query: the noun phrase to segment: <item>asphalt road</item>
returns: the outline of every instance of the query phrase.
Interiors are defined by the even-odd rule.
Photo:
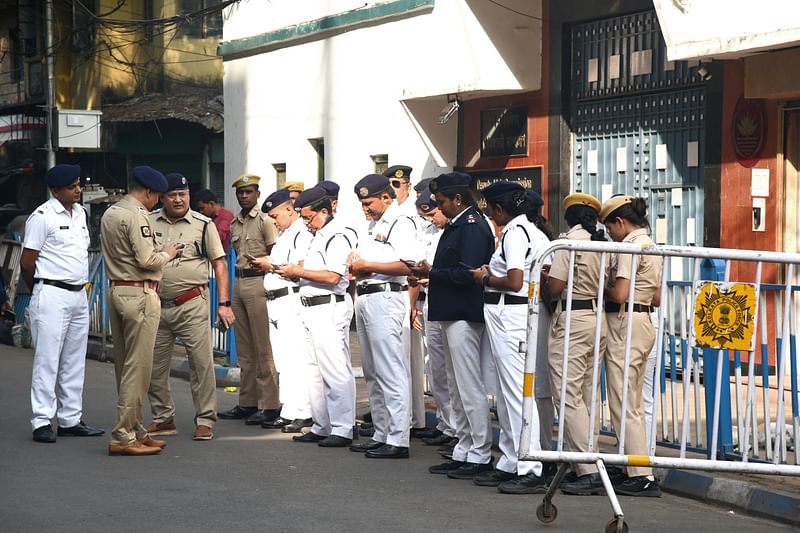
[[[179,379],[171,381],[178,408],[178,436],[166,438],[170,443],[158,457],[109,457],[106,452],[107,438],[60,438],[56,444],[42,444],[31,441],[29,391],[32,351],[0,346],[0,404],[5,407],[5,432],[0,433],[0,531],[5,533],[38,531],[125,532],[245,531],[308,532],[328,531],[447,532],[602,531],[612,515],[606,497],[558,496],[555,501],[560,513],[556,522],[546,526],[537,522],[534,512],[542,496],[512,496],[426,472],[428,466],[441,461],[434,449],[413,443],[410,460],[372,460],[344,449],[328,449],[292,442],[289,435],[247,426],[237,421],[219,421],[213,442],[192,442],[192,408],[188,383]],[[631,531],[773,532],[792,528],[666,494],[660,499],[620,497]],[[115,399],[113,365],[89,361],[84,396],[84,422],[109,429],[113,426]],[[236,395],[218,391],[220,409],[227,409],[236,403]]]

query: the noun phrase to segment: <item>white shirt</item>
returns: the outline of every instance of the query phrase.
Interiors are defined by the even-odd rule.
[[[505,226],[500,237],[500,243],[493,254],[489,264],[490,275],[500,277],[506,277],[509,270],[515,269],[523,271],[524,283],[520,290],[512,294],[520,296],[527,296],[531,265],[535,256],[550,243],[548,238],[531,222],[527,218],[524,213],[516,217]],[[486,288],[486,292],[499,292],[495,289]]]
[[[367,261],[385,263],[403,260],[410,260],[417,261],[419,256],[418,235],[417,226],[413,219],[401,213],[399,206],[393,201],[387,208],[378,221],[371,221],[364,235],[359,238],[358,256]],[[404,284],[407,276],[395,276],[383,274],[373,273],[366,280],[371,283],[392,282]]]
[[[334,218],[314,235],[304,262],[304,269],[335,272],[341,276],[339,283],[334,286],[309,281],[301,278],[300,283],[300,295],[305,297],[331,294],[344,295],[349,284],[348,274],[349,270],[347,262],[355,244],[352,232],[345,227],[335,216]]]
[[[85,210],[78,204],[73,204],[71,215],[58,200],[52,198],[41,205],[31,214],[26,223],[24,247],[39,252],[35,265],[35,278],[54,280],[76,285],[88,282],[88,249],[90,240]]]
[[[287,228],[279,234],[270,255],[270,262],[274,266],[290,263],[297,264],[305,259],[314,236],[307,228],[302,219],[298,218]],[[274,290],[286,287],[293,287],[297,284],[285,279],[274,273],[266,273],[264,280],[264,286],[266,290]]]
[[[429,264],[433,264],[433,261],[439,241],[443,232],[443,230],[439,228],[434,224],[431,223],[423,230],[421,239],[422,249],[422,256]]]

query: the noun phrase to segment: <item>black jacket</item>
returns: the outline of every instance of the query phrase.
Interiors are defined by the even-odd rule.
[[[483,306],[483,287],[475,283],[468,267],[476,268],[489,263],[495,248],[494,234],[482,215],[473,207],[468,207],[455,222],[446,226],[438,244],[429,278],[430,282],[428,294],[428,320],[441,321],[454,321],[463,320],[484,323]]]

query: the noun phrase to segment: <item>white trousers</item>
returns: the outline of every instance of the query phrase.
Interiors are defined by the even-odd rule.
[[[424,337],[428,359],[431,391],[437,404],[437,428],[451,438],[456,435],[454,419],[451,406],[443,331],[440,322],[427,320],[428,306],[427,300],[423,307],[424,327]]]
[[[551,315],[545,304],[540,302],[538,328],[539,333],[537,340],[535,369],[534,392],[539,423],[539,437],[541,449],[546,450],[551,450],[553,446],[552,441],[553,435],[554,407],[551,388],[549,360],[549,336]]]
[[[355,380],[352,368],[349,340],[349,327],[353,312],[353,305],[350,297],[345,295],[344,301],[308,307],[302,306],[301,310],[309,359],[308,387],[312,418],[314,422],[311,431],[321,436],[335,435],[351,439],[355,420],[355,397],[356,393]]]
[[[411,409],[411,427],[416,428],[426,428],[425,391],[425,351],[424,336],[423,332],[409,328],[410,336],[410,366]]]
[[[52,419],[57,416],[59,427],[72,427],[82,420],[82,403],[89,324],[89,311],[86,290],[71,291],[40,283],[34,287],[29,306],[32,342],[35,350],[32,375],[31,392],[32,417],[31,424],[33,429],[50,424]]]
[[[299,296],[289,288],[289,295],[267,301],[270,334],[274,363],[279,376],[279,399],[282,404],[281,417],[290,420],[311,418],[308,382],[309,356],[305,342],[298,342],[299,338],[304,340],[305,332],[302,321]]]
[[[489,338],[498,378],[498,392],[496,399],[500,428],[499,445],[502,455],[496,466],[498,470],[523,475],[531,473],[541,476],[542,466],[540,462],[518,461],[520,440],[522,429],[522,415],[523,389],[527,331],[527,305],[507,305],[502,302],[497,304],[484,304],[484,314],[486,325],[486,333]],[[537,410],[532,410],[530,450],[540,450],[539,432],[540,428]]]
[[[654,326],[656,339],[651,350],[648,355],[645,369],[643,391],[643,397],[645,424],[645,433],[647,437],[648,449],[651,447],[650,436],[651,427],[654,409],[655,377],[655,367],[657,356],[657,344],[658,337],[661,333],[657,317],[657,313],[651,313],[650,316]]]
[[[484,380],[482,351],[484,324],[465,321],[441,321],[441,325],[443,333],[449,389],[453,415],[456,425],[456,436],[459,440],[453,451],[453,460],[481,464],[491,463],[492,437],[489,408]]]
[[[375,430],[372,440],[400,447],[408,447],[411,410],[411,392],[408,330],[407,326],[409,318],[406,292],[395,292],[388,291],[357,296],[356,322],[362,357],[362,365],[369,395],[370,409]]]

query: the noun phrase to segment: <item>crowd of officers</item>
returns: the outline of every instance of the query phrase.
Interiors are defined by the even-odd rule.
[[[543,201],[537,193],[513,182],[499,181],[480,191],[487,207],[480,209],[469,175],[455,171],[420,181],[412,190],[410,167],[399,165],[361,179],[353,188],[368,223],[350,228],[337,213],[339,185],[327,180],[305,191],[298,183],[271,193],[259,208],[259,176],[244,174],[233,183],[240,210],[229,223],[230,245],[236,254],[235,285],[230,296],[226,255],[216,220],[192,210],[186,177],[135,166],[129,193],[101,217],[102,250],[110,285],[107,297],[113,338],[118,396],[116,421],[107,451],[112,455],[153,455],[167,444],[152,437],[177,434],[168,373],[176,337],[186,347],[195,412],[193,440],[211,440],[217,417],[295,434],[294,441],[348,449],[374,459],[407,458],[411,436],[439,449],[446,461],[428,470],[515,495],[544,492],[554,468],[535,461],[519,461],[530,266],[554,235],[541,214]],[[601,354],[605,361],[610,412],[614,428],[624,428],[627,453],[646,455],[643,389],[647,359],[656,338],[650,314],[658,304],[661,258],[642,255],[634,278],[628,256],[612,256],[606,277],[604,312],[596,312],[601,257],[595,253],[558,251],[547,259],[541,284],[540,336],[537,348],[532,450],[551,448],[554,406],[560,406],[561,381],[566,379],[565,443],[570,451],[587,451],[592,397],[592,375],[596,322],[601,319]],[[85,296],[88,268],[65,275],[50,267],[54,255],[89,246],[80,204],[79,166],[59,165],[47,174],[53,198],[30,217],[29,228],[54,212],[57,237],[46,250],[47,231],[27,234],[22,267],[34,289],[31,308],[36,353],[32,391],[34,441],[55,442],[50,423],[58,409],[59,435],[96,436],[104,431],[86,426],[79,417],[84,367],[63,340],[85,336],[84,327],[47,342],[37,317],[50,322],[55,311],[34,306],[43,290]],[[592,240],[651,243],[644,199],[616,195],[602,205],[594,196],[577,193],[564,198],[567,239]],[[221,331],[235,325],[241,380],[237,406],[217,414],[210,318],[213,314]],[[369,423],[356,428],[356,389],[348,338],[354,316],[370,404]],[[637,496],[661,495],[650,469],[633,467],[611,472],[616,492]],[[603,484],[594,465],[577,464],[559,487],[568,494],[603,494]],[[435,428],[425,428],[424,381],[426,353],[430,388],[437,405]],[[488,395],[496,398],[500,457],[494,464]],[[626,406],[622,405],[627,320],[633,321]],[[219,306],[210,310],[209,271],[216,274]],[[569,330],[569,366],[562,376],[564,333]],[[566,328],[566,289],[572,279],[571,322]],[[149,398],[153,423],[144,427],[143,399]],[[354,430],[370,438],[353,444]],[[633,295],[632,313],[627,313],[629,293]]]

